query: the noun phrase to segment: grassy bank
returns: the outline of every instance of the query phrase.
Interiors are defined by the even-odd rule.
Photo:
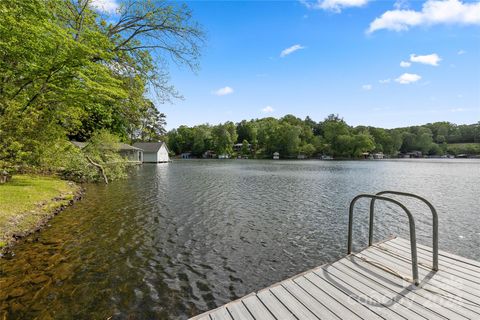
[[[80,191],[80,187],[70,182],[59,179],[55,177],[26,175],[15,175],[11,181],[5,184],[0,185],[0,250],[17,238],[25,236],[41,227],[52,215],[65,206],[71,203]]]

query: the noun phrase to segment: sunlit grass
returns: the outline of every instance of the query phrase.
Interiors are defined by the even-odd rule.
[[[14,175],[12,181],[0,185],[0,241],[7,239],[13,234],[27,232],[36,226],[41,219],[57,208],[71,200],[78,187],[66,181],[53,177],[25,175]]]

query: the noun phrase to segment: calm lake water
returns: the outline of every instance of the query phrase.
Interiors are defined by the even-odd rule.
[[[15,256],[0,260],[0,315],[6,314],[8,319],[108,319],[175,319],[187,317],[217,306],[316,266],[336,260],[346,253],[348,203],[355,195],[390,189],[416,193],[430,199],[439,213],[440,249],[480,261],[480,160],[322,161],[256,161],[252,160],[202,161],[188,160],[159,165],[145,165],[135,169],[130,179],[107,185],[89,185],[84,199],[51,220],[49,227],[15,247]],[[378,203],[375,231],[375,240],[381,240],[393,234],[408,237],[408,223],[404,213],[391,206]],[[419,242],[431,245],[431,214],[420,202],[406,201],[416,217]],[[358,251],[367,241],[368,203],[363,201],[356,212],[354,239]]]

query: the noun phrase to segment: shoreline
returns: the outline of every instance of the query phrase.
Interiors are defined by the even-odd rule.
[[[58,193],[53,197],[46,198],[32,203],[34,209],[20,211],[12,213],[0,226],[0,259],[13,254],[13,250],[16,244],[23,239],[31,235],[44,229],[50,220],[67,208],[71,206],[82,198],[85,192],[85,188],[77,183],[70,181],[61,180],[55,177],[49,176],[29,176],[33,179],[50,179],[53,181],[61,181],[66,182],[64,186],[67,190]],[[16,175],[16,177],[21,176],[25,179],[25,175]],[[8,186],[7,182],[4,186]]]

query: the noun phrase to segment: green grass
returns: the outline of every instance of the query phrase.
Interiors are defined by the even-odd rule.
[[[26,175],[14,175],[12,180],[4,184],[0,184],[0,247],[8,242],[13,234],[25,234],[31,231],[46,217],[55,209],[65,204],[74,197],[74,195],[78,190],[78,186],[54,177]],[[60,198],[55,201],[54,198]]]

